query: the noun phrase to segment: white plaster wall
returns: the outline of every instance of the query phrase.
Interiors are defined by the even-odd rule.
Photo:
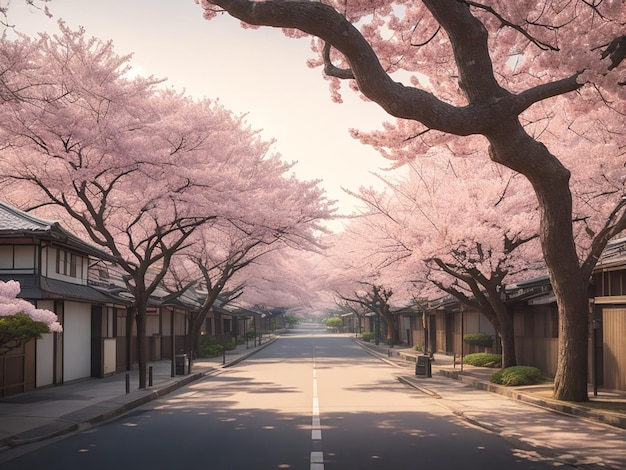
[[[63,356],[64,382],[92,376],[91,375],[91,304],[66,301],[64,308],[63,341]]]
[[[36,347],[36,387],[41,387],[53,384],[54,376],[54,335],[51,333],[42,335],[42,338],[37,340]],[[37,308],[43,309],[54,310],[54,302],[50,300],[40,301],[37,304]]]
[[[54,374],[54,352],[54,337],[53,333],[42,334],[42,338],[37,340],[36,351],[36,380],[35,385],[37,388],[53,384]]]

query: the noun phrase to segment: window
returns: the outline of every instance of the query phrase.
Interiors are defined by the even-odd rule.
[[[14,269],[30,269],[34,268],[35,264],[35,247],[31,245],[21,245],[23,246],[16,245],[14,248]]]
[[[69,252],[65,250],[57,249],[56,272],[60,274],[75,278],[83,279],[83,263],[84,257]]]
[[[9,245],[2,245],[0,248],[0,269],[13,269],[13,246]]]
[[[115,326],[114,337],[126,337],[126,309],[115,309]]]
[[[102,338],[114,338],[114,325],[115,310],[113,306],[108,306],[103,309],[102,330]]]
[[[66,260],[67,252],[63,250],[57,250],[56,268],[56,272],[60,274],[66,274]]]
[[[616,270],[612,271],[604,271],[595,273],[594,277],[594,281],[596,289],[596,295],[601,296],[619,296],[626,295],[626,275],[624,270]]]
[[[2,245],[0,248],[0,269],[20,270],[32,272],[36,265],[35,246],[31,245]]]
[[[619,296],[624,294],[623,288],[622,275],[623,271],[610,271],[609,274],[609,296]]]

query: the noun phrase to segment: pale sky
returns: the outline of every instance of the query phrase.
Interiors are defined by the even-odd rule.
[[[250,30],[241,28],[238,20],[227,15],[209,22],[202,18],[202,9],[192,0],[161,2],[153,0],[52,0],[48,5],[55,18],[49,19],[40,11],[25,6],[23,1],[12,0],[8,18],[20,32],[31,35],[40,31],[57,32],[57,19],[62,18],[73,30],[83,25],[88,35],[112,41],[119,55],[133,54],[132,63],[139,73],[167,79],[166,84],[197,98],[219,99],[224,106],[238,114],[247,113],[247,121],[256,129],[262,129],[264,138],[277,140],[274,150],[282,154],[285,160],[298,162],[293,170],[301,180],[323,179],[323,186],[329,198],[339,200],[338,207],[341,213],[353,212],[356,201],[345,194],[340,187],[356,190],[361,186],[380,186],[380,182],[370,174],[389,164],[378,153],[350,137],[348,128],[377,129],[382,121],[391,119],[376,104],[364,102],[348,89],[343,94],[345,103],[339,105],[331,101],[327,83],[322,77],[322,69],[308,69],[305,61],[312,56],[307,38],[298,40],[284,37],[280,30],[265,28]]]

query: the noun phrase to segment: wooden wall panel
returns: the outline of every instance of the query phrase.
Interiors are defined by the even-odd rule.
[[[603,321],[602,321],[604,340],[603,348],[604,370],[604,387],[609,389],[622,390],[626,390],[626,308],[603,308],[602,315]]]

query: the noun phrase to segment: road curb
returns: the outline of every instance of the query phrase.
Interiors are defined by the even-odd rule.
[[[626,416],[606,410],[598,411],[570,402],[563,402],[545,397],[538,396],[530,392],[526,392],[517,388],[511,388],[481,380],[457,371],[438,369],[437,374],[446,378],[460,381],[477,389],[487,391],[534,406],[563,414],[591,420],[626,430]],[[375,350],[375,346],[370,346],[353,338],[354,342],[366,351],[384,361],[393,365],[398,365],[386,360],[387,356]],[[409,380],[405,377],[399,381],[431,395],[436,393],[421,385],[417,384],[415,380]],[[407,355],[399,355],[406,360]]]
[[[276,341],[279,337],[274,337],[254,349],[239,356],[231,361],[205,371],[190,374],[180,379],[170,381],[158,389],[119,405],[98,413],[88,418],[73,422],[71,418],[72,413],[59,418],[59,420],[67,420],[69,424],[56,430],[32,437],[21,437],[17,435],[6,437],[0,441],[0,453],[18,447],[48,440],[78,431],[83,431],[89,429],[126,413],[149,402],[165,396],[172,392],[204,377],[216,374],[221,370],[237,364],[255,354]],[[54,425],[45,425],[39,428],[23,432],[27,435],[36,433],[38,429],[43,429]],[[113,403],[113,400],[98,405],[103,406]]]
[[[443,398],[437,393],[427,388],[422,386],[415,381],[412,377],[406,376],[399,376],[398,379],[400,382],[410,386],[431,397],[437,399]]]
[[[248,358],[253,355],[262,350],[279,339],[279,337],[273,337],[264,343],[258,346],[253,350],[249,352],[243,354],[237,358],[221,366],[223,368],[227,368],[237,364]]]
[[[571,402],[563,402],[545,397],[540,397],[528,392],[513,387],[513,389],[499,385],[482,381],[456,372],[451,372],[443,370],[438,370],[439,375],[460,381],[476,388],[505,396],[509,398],[535,406],[564,414],[592,420],[598,422],[623,429],[626,429],[626,416],[604,410],[600,412],[576,404]]]

